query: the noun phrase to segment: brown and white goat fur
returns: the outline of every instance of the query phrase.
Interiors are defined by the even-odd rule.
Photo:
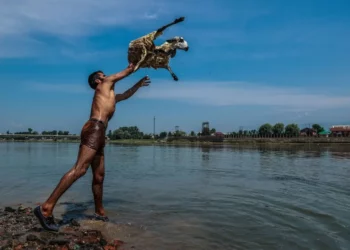
[[[164,30],[170,26],[183,21],[184,19],[182,16],[181,18],[175,19],[175,21],[167,25],[166,25],[155,31],[130,42],[128,50],[128,62],[134,64],[135,66],[134,72],[141,68],[149,68],[151,67],[155,69],[162,68],[167,69],[170,73],[175,81],[178,81],[178,77],[174,73],[169,65],[170,58],[173,58],[176,54],[177,49],[188,51],[189,48],[187,42],[181,37],[175,37],[171,39],[165,40],[167,41],[159,46],[154,45],[154,40],[161,35],[162,35]]]

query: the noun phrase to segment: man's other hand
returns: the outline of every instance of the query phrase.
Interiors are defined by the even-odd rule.
[[[138,83],[140,84],[140,87],[146,86],[150,86],[149,85],[151,82],[150,78],[147,76],[143,77]]]

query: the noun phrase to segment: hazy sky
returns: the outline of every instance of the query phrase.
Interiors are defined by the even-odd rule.
[[[209,121],[211,126],[222,132],[237,131],[241,125],[245,129],[255,129],[262,123],[270,122],[297,123],[301,126],[311,123],[319,123],[325,126],[350,123],[349,105],[350,101],[350,0],[264,1],[209,0],[205,1],[187,0],[139,0],[127,1],[105,0],[18,0],[14,1],[0,0],[0,73],[2,79],[0,83],[0,110],[1,114],[0,133],[26,130],[30,127],[40,132],[44,130],[68,130],[72,133],[78,133],[89,116],[93,90],[88,86],[87,77],[93,71],[101,69],[107,74],[115,73],[127,67],[127,49],[129,41],[152,31],[180,16],[187,17],[184,22],[170,28],[156,41],[157,45],[176,35],[182,36],[188,41],[190,48],[189,52],[179,51],[170,64],[180,80],[176,83],[166,70],[142,69],[117,84],[116,91],[121,92],[132,86],[139,79],[148,73],[153,82],[149,87],[140,89],[132,98],[118,105],[114,116],[109,125],[109,129],[115,129],[121,126],[137,126],[145,132],[153,132],[153,116],[156,116],[156,132],[173,130],[177,124],[184,131],[200,131],[202,121]]]

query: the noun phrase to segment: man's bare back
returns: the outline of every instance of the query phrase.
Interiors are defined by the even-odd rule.
[[[59,229],[55,222],[52,214],[55,206],[58,200],[69,187],[77,180],[85,174],[90,165],[93,173],[92,189],[95,203],[95,219],[106,221],[109,219],[105,215],[105,211],[102,204],[103,184],[105,171],[104,164],[104,157],[105,135],[108,122],[112,117],[115,111],[115,107],[116,103],[127,99],[135,93],[140,87],[149,85],[150,81],[147,76],[143,78],[132,87],[123,93],[115,95],[114,88],[115,83],[129,75],[134,71],[134,67],[131,63],[126,69],[116,74],[107,76],[101,71],[93,72],[89,77],[88,81],[91,88],[95,90],[95,94],[93,100],[91,108],[90,119],[84,125],[81,131],[81,139],[77,161],[74,165],[61,179],[59,183],[46,201],[42,205],[35,208],[34,213],[45,230],[58,231]]]

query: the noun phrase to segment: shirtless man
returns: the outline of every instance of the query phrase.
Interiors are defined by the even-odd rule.
[[[48,199],[42,205],[35,208],[34,213],[44,229],[52,231],[58,231],[59,227],[55,223],[53,215],[53,210],[58,200],[72,184],[86,173],[91,163],[93,175],[92,189],[95,205],[95,218],[99,220],[108,221],[102,202],[104,174],[105,174],[104,159],[105,134],[108,122],[112,117],[114,113],[116,103],[127,99],[133,95],[140,87],[149,85],[150,80],[147,76],[143,78],[128,90],[121,94],[115,94],[114,89],[115,83],[129,75],[134,71],[134,65],[130,64],[127,68],[120,72],[106,77],[102,71],[98,71],[94,72],[89,76],[88,81],[91,88],[95,90],[95,94],[93,99],[90,118],[83,127],[81,133],[81,141],[77,160],[74,165],[62,178]]]

